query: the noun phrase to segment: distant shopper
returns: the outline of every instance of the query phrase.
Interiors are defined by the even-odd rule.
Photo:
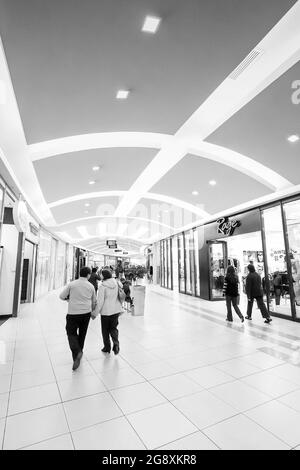
[[[97,272],[98,272],[98,268],[97,267],[93,267],[95,268],[92,268],[92,272],[90,278],[89,277],[89,281],[94,287],[97,294],[98,288],[98,281],[101,281],[101,279]]]
[[[80,271],[80,278],[68,284],[63,290],[60,295],[60,299],[68,301],[68,313],[66,317],[66,330],[68,337],[69,345],[72,352],[73,362],[73,370],[75,370],[79,367],[81,358],[82,358],[85,339],[92,311],[96,308],[97,300],[94,287],[88,281],[91,274],[91,269],[88,267],[83,267]]]
[[[224,280],[223,289],[223,295],[226,297],[227,315],[226,321],[233,322],[232,311],[232,306],[242,322],[244,322],[244,318],[238,306],[239,292],[239,280],[236,274],[234,266],[229,266],[227,270],[226,276]]]
[[[152,264],[149,268],[149,280],[151,284],[153,281],[153,267]]]
[[[246,293],[248,298],[248,302],[247,315],[245,319],[252,320],[252,311],[254,299],[256,299],[258,308],[260,309],[263,318],[265,318],[265,323],[270,323],[272,320],[267,309],[263,300],[263,291],[261,278],[255,270],[254,264],[249,264],[248,269],[249,273],[246,279]]]
[[[120,300],[119,288],[123,294],[122,284],[111,276],[112,274],[110,270],[104,269],[101,274],[102,282],[98,291],[98,300],[96,312],[92,312],[92,317],[95,318],[100,312],[101,318],[101,325],[104,347],[101,352],[110,353],[111,347],[110,336],[113,343],[113,350],[115,354],[119,354],[119,333],[117,328],[119,315],[123,312],[122,305],[124,298]]]

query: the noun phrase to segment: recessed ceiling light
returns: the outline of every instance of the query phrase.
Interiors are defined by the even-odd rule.
[[[95,181],[89,181],[89,185],[91,185],[95,184]]]
[[[89,207],[90,205],[90,203],[85,203],[85,207]]]
[[[101,168],[98,166],[93,166],[92,169],[93,171],[97,171]]]
[[[209,183],[211,186],[215,186],[217,184],[215,180],[210,180]]]
[[[119,90],[117,93],[116,98],[119,99],[127,99],[129,92],[128,90]]]
[[[157,17],[150,16],[146,16],[143,27],[142,26],[142,31],[146,32],[155,33],[156,33],[157,30],[161,20],[161,18]]]
[[[299,136],[297,135],[292,135],[290,136],[289,136],[287,140],[290,142],[294,143],[295,142],[299,140]]]
[[[192,195],[196,196],[199,195],[199,192],[195,190],[192,192]]]

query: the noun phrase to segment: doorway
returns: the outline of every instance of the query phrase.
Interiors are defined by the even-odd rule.
[[[234,266],[239,279],[240,287],[240,302],[241,306],[246,308],[247,304],[247,298],[245,288],[246,277],[248,273],[247,265],[253,264],[256,270],[260,274],[264,286],[265,275],[264,268],[264,260],[261,233],[261,231],[238,235],[229,237],[215,241],[209,242],[210,272],[210,300],[220,300],[224,299],[223,294],[223,288],[224,278],[226,274],[227,267],[230,265]]]
[[[35,272],[36,250],[36,246],[28,240],[25,240],[22,275],[21,290],[21,303],[33,302]]]

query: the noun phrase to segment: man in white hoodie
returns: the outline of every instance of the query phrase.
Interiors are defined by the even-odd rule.
[[[83,267],[80,271],[80,278],[68,284],[63,290],[60,295],[60,299],[68,301],[68,313],[66,317],[66,330],[71,351],[72,351],[73,361],[73,370],[75,370],[79,367],[81,358],[82,358],[85,339],[92,311],[96,308],[97,300],[94,287],[88,280],[91,274],[91,269],[88,267]]]
[[[119,315],[123,312],[122,305],[122,298],[120,299],[119,289],[125,300],[125,294],[123,293],[122,286],[116,279],[112,278],[111,270],[105,269],[101,272],[102,282],[98,289],[97,307],[96,311],[92,312],[92,318],[96,318],[99,312],[101,316],[101,325],[104,347],[101,352],[110,353],[111,347],[110,337],[112,338],[113,344],[113,350],[115,354],[119,354],[119,333],[117,328]]]

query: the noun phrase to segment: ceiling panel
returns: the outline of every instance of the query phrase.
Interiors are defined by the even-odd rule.
[[[178,198],[193,204],[199,205],[206,211],[210,213],[215,213],[222,210],[265,195],[270,193],[269,189],[246,175],[224,165],[192,155],[187,155],[165,176],[151,189],[152,192],[159,193]],[[210,186],[208,182],[214,180],[217,182],[216,186]],[[191,192],[198,191],[199,195],[195,196]]]
[[[287,141],[287,137],[293,134],[300,134],[300,104],[293,103],[292,95],[297,91],[291,87],[295,81],[300,79],[300,61],[253,100],[210,136],[207,140],[212,143],[228,147],[254,159],[271,168],[295,184],[300,184],[300,141],[293,144]],[[298,101],[300,95],[298,90]]]
[[[44,195],[47,202],[51,202],[78,194],[101,191],[122,190],[128,190],[131,186],[137,177],[150,162],[158,151],[153,149],[133,148],[109,148],[83,151],[60,155],[33,162]],[[96,165],[100,165],[100,171],[94,172],[91,168]],[[91,180],[97,181],[95,185],[88,185]]]
[[[163,0],[98,0],[54,0],[50,1],[30,0],[0,0],[0,30],[27,140],[31,143],[71,135],[93,132],[116,131],[145,131],[174,133],[191,114],[240,62],[294,4],[297,0],[191,0],[185,1]],[[156,35],[145,34],[140,31],[145,16],[150,13],[164,18]],[[128,101],[115,100],[116,90],[127,87],[131,92]]]
[[[53,215],[57,223],[59,224],[76,219],[96,216],[103,215],[113,215],[114,212],[119,202],[119,198],[115,197],[106,197],[104,198],[99,198],[95,199],[89,198],[55,207],[51,209]],[[85,204],[90,204],[90,206],[86,208]]]

